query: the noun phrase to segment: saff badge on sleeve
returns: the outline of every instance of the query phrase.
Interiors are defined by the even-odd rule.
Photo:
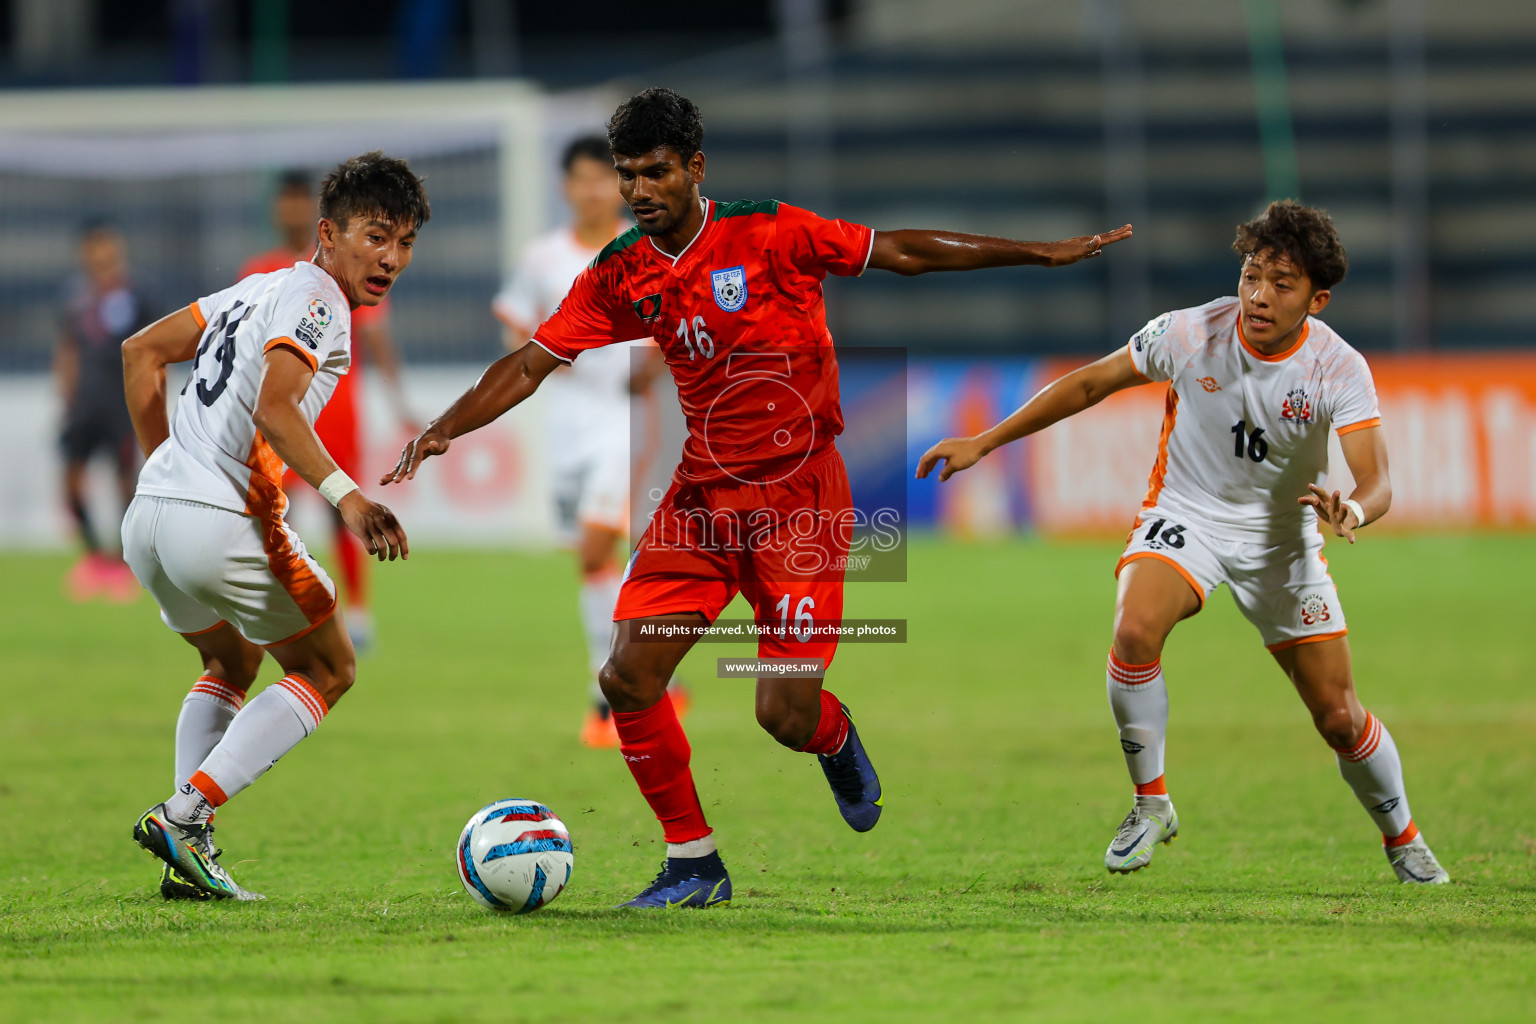
[[[714,301],[721,310],[727,312],[738,312],[744,305],[747,299],[747,288],[744,265],[713,271],[711,275]]]

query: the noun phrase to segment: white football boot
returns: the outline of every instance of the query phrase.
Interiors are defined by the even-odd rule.
[[[1400,881],[1406,884],[1436,885],[1449,883],[1451,879],[1427,845],[1422,835],[1418,835],[1411,841],[1401,846],[1384,848],[1388,860]]]
[[[188,825],[174,821],[166,812],[164,804],[159,804],[145,812],[135,824],[133,835],[136,842],[171,867],[183,882],[216,899],[261,900],[266,897],[242,888],[216,860],[217,854],[212,844],[212,827],[208,825]]]
[[[1138,797],[1106,851],[1105,866],[1111,873],[1130,873],[1141,869],[1150,863],[1157,844],[1171,842],[1178,834],[1178,817],[1170,799],[1166,797]]]

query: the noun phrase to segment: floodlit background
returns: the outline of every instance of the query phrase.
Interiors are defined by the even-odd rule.
[[[66,544],[51,455],[58,408],[46,375],[81,222],[110,216],[128,237],[134,278],[169,309],[228,284],[243,259],[274,244],[266,210],[277,174],[291,166],[314,170],[375,145],[409,157],[427,177],[436,214],[394,298],[394,321],[418,415],[429,415],[500,351],[490,300],[523,242],[562,220],[554,160],[565,138],[599,128],[617,100],[646,84],[669,84],[695,99],[706,114],[707,193],[721,199],[777,197],[880,228],[930,226],[1047,239],[1134,221],[1136,240],[1083,267],[829,282],[830,315],[839,344],[909,350],[908,442],[915,453],[936,437],[989,423],[1065,364],[1108,351],[1153,315],[1233,291],[1232,227],[1274,197],[1297,196],[1334,214],[1353,265],[1325,315],[1377,368],[1398,489],[1395,526],[1536,525],[1536,304],[1529,299],[1536,243],[1536,8],[1487,0],[1034,0],[784,0],[725,4],[688,1],[642,11],[629,4],[435,0],[297,5],[285,0],[6,0],[0,9],[0,355],[0,412],[15,470],[0,477],[0,546]],[[1013,452],[940,494],[925,486],[910,494],[915,522],[986,535],[1023,527],[1117,530],[1144,482],[1161,398],[1145,388]],[[496,428],[459,472],[443,472],[454,501],[412,494],[418,536],[424,541],[543,544],[550,537],[536,412]],[[376,408],[369,458],[382,467],[399,448],[399,430]]]
[[[1529,1020],[1536,912],[1530,571],[1536,554],[1536,5],[1526,0],[219,0],[0,0],[0,814],[0,1021],[410,1021],[900,1021]],[[170,783],[173,716],[197,666],[139,589],[73,604],[68,580],[81,565],[59,474],[61,402],[50,370],[82,224],[109,217],[126,237],[133,280],[166,311],[229,285],[244,259],[277,245],[268,210],[280,177],[381,146],[425,173],[435,213],[391,299],[408,403],[418,420],[442,410],[502,349],[491,302],[524,243],[564,221],[556,162],[566,139],[599,129],[620,99],[656,83],[677,88],[703,108],[711,198],[783,199],[882,229],[927,226],[1050,240],[1135,222],[1135,238],[1076,268],[828,281],[829,320],[844,357],[845,453],[861,503],[905,500],[915,535],[895,562],[907,583],[849,584],[848,615],[908,620],[907,644],[844,644],[828,678],[855,714],[887,794],[879,829],[854,836],[835,812],[815,759],[783,750],[754,725],[750,685],[716,679],[715,660],[750,648],[700,645],[684,662],[695,779],[737,887],[734,906],[698,916],[613,914],[656,870],[661,833],[613,750],[587,750],[577,738],[589,701],[575,559],[555,547],[544,396],[456,444],[409,485],[380,492],[411,532],[412,559],[375,568],[375,642],[340,713],[219,816],[219,845],[263,904],[169,906],[128,826]],[[1397,737],[1417,822],[1456,882],[1426,893],[1397,885],[1366,817],[1255,633],[1224,596],[1175,631],[1166,653],[1172,703],[1168,765],[1184,832],[1144,873],[1109,877],[1100,858],[1130,795],[1102,685],[1120,543],[1146,490],[1166,389],[1137,387],[941,485],[909,480],[917,454],[938,438],[988,427],[1055,374],[1116,348],[1153,316],[1234,292],[1233,226],[1287,195],[1332,211],[1353,264],[1324,318],[1367,355],[1379,388],[1395,492],[1391,514],[1352,548],[1330,538],[1363,699]],[[468,813],[507,795],[536,797],[562,813],[579,851],[570,890],[531,918],[484,914],[460,892],[449,854]],[[365,478],[393,465],[406,432],[368,366]],[[301,492],[292,517],[335,576],[327,508]],[[111,539],[120,509],[108,466],[98,459],[89,482],[98,529]],[[897,472],[859,474],[895,441]]]

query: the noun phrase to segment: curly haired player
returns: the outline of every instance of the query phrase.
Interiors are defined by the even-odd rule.
[[[1356,698],[1343,611],[1324,559],[1318,519],[1354,544],[1357,530],[1385,515],[1391,501],[1387,456],[1371,374],[1365,360],[1318,317],[1348,270],[1346,252],[1325,212],[1283,200],[1238,229],[1233,249],[1242,257],[1238,295],[1164,314],[1135,334],[1124,349],[1053,382],[1007,419],[975,437],[944,439],[923,454],[916,473],[921,479],[943,461],[941,481],[971,466],[991,451],[1082,411],[1117,391],[1153,381],[1169,381],[1161,440],[1146,495],[1119,563],[1114,635],[1107,671],[1108,696],[1135,791],[1134,804],[1105,853],[1110,872],[1131,872],[1148,865],[1158,843],[1174,839],[1180,826],[1163,777],[1168,698],[1159,656],[1175,624],[1197,613],[1215,587],[1223,581],[1305,703],[1322,738],[1335,750],[1341,773],[1380,830],[1391,867],[1404,883],[1439,884],[1450,880],[1412,821],[1393,735]],[[1325,491],[1329,429],[1336,431],[1356,486],[1349,498]]]
[[[675,381],[690,433],[675,477],[630,560],[613,614],[620,627],[600,676],[627,765],[664,830],[668,857],[654,883],[625,905],[638,907],[709,906],[727,901],[732,891],[693,783],[689,745],[665,687],[696,638],[686,627],[711,623],[738,591],[750,600],[759,622],[796,624],[760,642],[760,657],[831,663],[837,645],[816,627],[840,622],[851,498],[846,471],[833,441],[842,429],[836,359],[825,316],[822,283],[827,275],[858,276],[870,267],[906,275],[1021,265],[1061,266],[1086,258],[1131,234],[1129,227],[1046,244],[933,231],[878,231],[773,201],[720,204],[699,195],[706,171],[699,108],[673,91],[653,87],[622,103],[607,126],[621,193],[638,223],[601,251],[529,343],[491,366],[477,383],[407,447],[387,481],[411,477],[424,458],[446,452],[453,438],[483,426],[528,397],[553,370],[591,350],[648,335],[659,344]],[[845,821],[860,832],[873,828],[883,809],[880,782],[845,707],[809,668],[790,671],[787,662],[757,678],[756,711],[759,724],[784,746],[817,755]],[[654,637],[679,625],[687,635],[658,640]]]

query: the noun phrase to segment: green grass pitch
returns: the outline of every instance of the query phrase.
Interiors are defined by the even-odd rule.
[[[0,558],[0,812],[0,1020],[71,1021],[620,1021],[1517,1020],[1536,1014],[1536,830],[1531,793],[1536,771],[1536,657],[1529,575],[1536,539],[1504,536],[1408,538],[1366,534],[1358,546],[1330,545],[1347,609],[1361,694],[1401,745],[1415,817],[1456,882],[1429,892],[1399,886],[1372,830],[1283,678],[1224,593],[1177,631],[1165,656],[1172,702],[1168,779],[1182,816],[1182,837],[1136,876],[1108,876],[1101,855],[1130,796],[1103,689],[1115,544],[914,542],[908,583],[853,587],[847,614],[909,618],[907,646],[844,645],[828,682],[854,710],[886,787],[886,816],[871,834],[844,827],[813,759],[781,750],[753,724],[748,684],[713,679],[713,658],[744,648],[701,647],[685,665],[697,698],[688,725],[699,788],[736,886],[735,904],[714,912],[635,913],[608,909],[648,882],[663,854],[656,827],[616,753],[586,751],[575,739],[586,696],[571,564],[567,556],[423,552],[376,572],[379,650],[361,663],[358,684],[323,727],[221,815],[220,841],[241,882],[270,896],[265,904],[168,905],[157,896],[155,863],[129,840],[136,815],[169,792],[174,715],[196,672],[193,653],[159,625],[152,604],[74,607],[59,597],[60,557]],[[573,883],[552,907],[526,918],[484,913],[459,891],[450,851],[469,813],[501,796],[538,797],[561,813],[577,843]]]

